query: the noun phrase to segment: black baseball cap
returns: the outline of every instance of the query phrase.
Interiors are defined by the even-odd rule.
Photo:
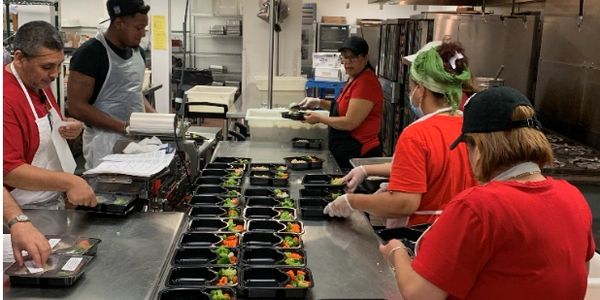
[[[101,22],[103,23],[109,20],[112,20],[117,17],[129,16],[134,15],[137,13],[147,14],[150,9],[150,6],[145,4],[143,0],[108,0],[106,3],[108,13],[110,18]]]
[[[369,47],[367,43],[363,38],[356,36],[352,36],[345,40],[343,44],[338,50],[340,52],[347,49],[352,51],[354,55],[367,54],[368,54]]]
[[[465,133],[481,133],[501,131],[507,131],[516,128],[527,127],[541,130],[541,124],[535,116],[524,120],[512,121],[513,110],[518,106],[532,106],[529,100],[520,92],[510,87],[493,87],[476,94],[469,99],[464,108],[464,113],[462,129],[462,134],[451,144],[450,149],[454,149],[459,143],[465,141]]]

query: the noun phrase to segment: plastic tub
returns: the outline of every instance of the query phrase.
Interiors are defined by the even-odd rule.
[[[190,103],[197,102],[209,102],[213,103],[224,104],[231,108],[233,107],[235,99],[235,95],[238,89],[238,87],[197,85],[185,91],[185,93]],[[223,112],[221,108],[217,107],[203,106],[189,106],[189,112],[199,112],[216,113]]]

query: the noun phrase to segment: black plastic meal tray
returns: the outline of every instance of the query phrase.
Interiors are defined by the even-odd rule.
[[[363,181],[362,186],[365,188],[366,192],[371,193],[371,194],[379,190],[381,182],[382,183],[387,182],[390,180],[388,179],[382,179],[384,178],[376,179],[371,179],[367,178]]]
[[[97,251],[98,245],[101,241],[101,239],[95,238],[69,236],[49,235],[44,236],[48,239],[60,239],[59,243],[52,248],[52,253],[56,254],[77,255],[81,255],[94,256]],[[86,240],[89,245],[85,245],[86,248],[79,244]]]
[[[271,267],[248,267],[241,270],[240,277],[240,286],[248,298],[274,298],[278,299],[287,298],[305,298],[309,288],[313,288],[314,284],[312,274],[308,268]],[[287,288],[285,287],[290,281],[289,275],[284,272],[291,269],[295,271],[300,270],[306,272],[305,279],[311,283],[308,288]]]
[[[282,118],[290,119],[292,120],[303,121],[305,120],[304,115],[305,117],[305,112],[282,112],[281,114]]]
[[[315,149],[321,149],[322,147],[322,141],[321,139],[317,139],[297,138],[293,138],[292,141],[292,145],[294,148]]]
[[[246,207],[243,213],[243,217],[247,219],[260,219],[275,220],[279,220],[281,212],[286,211],[291,214],[294,220],[296,220],[296,213],[295,209],[290,208],[274,207]]]
[[[290,169],[297,170],[311,170],[322,169],[323,164],[323,160],[315,156],[303,156],[285,157],[284,160]],[[300,161],[302,162],[291,162],[294,160]]]
[[[220,218],[229,218],[229,217],[233,218],[240,217],[241,213],[240,209],[236,207],[230,207],[208,206],[197,206],[191,208],[188,213],[190,217],[203,218],[209,218],[213,217]],[[237,216],[229,216],[228,214],[230,210],[235,210],[238,212]]]
[[[216,252],[216,248],[210,248],[180,248],[176,250],[173,256],[171,263],[174,266],[216,266],[229,267],[237,265],[228,263],[222,264],[218,263],[218,256]],[[239,263],[239,252],[237,248],[226,248],[235,255]]]
[[[306,255],[305,251],[301,250],[294,250],[290,249],[284,250],[267,247],[251,247],[249,248],[244,248],[241,252],[240,257],[240,261],[242,265],[247,266],[278,266],[287,267],[291,266],[286,263],[286,252],[291,253],[295,253],[299,254],[303,257],[301,260],[301,265],[297,265],[296,267],[302,267],[306,266]]]
[[[189,221],[188,231],[193,232],[234,232],[227,228],[227,222],[229,219],[205,218],[196,218]],[[242,219],[231,219],[237,225],[243,225],[246,229],[246,221]]]
[[[239,202],[238,206],[234,205],[232,207],[240,206],[242,202],[242,197],[238,196],[234,196],[228,197],[217,195],[205,194],[207,195],[193,195],[188,204],[193,207],[196,206],[208,206],[227,207],[225,200],[228,198],[237,198]]]
[[[73,285],[84,273],[84,269],[89,262],[94,258],[93,256],[63,255],[52,254],[47,262],[49,263],[54,260],[56,263],[56,269],[52,270],[49,270],[39,274],[28,274],[25,266],[21,267],[15,262],[6,269],[4,273],[9,276],[10,284],[13,286],[32,286],[44,288],[45,287],[68,287]],[[75,272],[66,272],[60,270],[68,260],[77,257],[82,258],[82,262]]]
[[[215,287],[219,279],[218,271],[223,267],[176,267],[171,269],[167,278],[166,285],[170,287]],[[238,286],[238,284],[228,284],[227,287],[231,287],[233,288]],[[238,273],[239,277],[239,270],[236,269]]]
[[[196,186],[203,185],[214,185],[221,186],[225,188],[238,188],[241,186],[242,182],[239,178],[234,179],[235,184],[229,184],[225,181],[228,181],[228,178],[222,177],[205,177],[203,176],[198,178],[196,181]]]
[[[288,168],[286,164],[278,163],[252,163],[250,166],[250,171],[274,171],[272,172],[280,171],[287,172]]]
[[[409,228],[405,227],[395,228],[389,228],[376,231],[379,238],[385,243],[392,239],[397,239],[402,241],[404,245],[414,251],[416,243],[419,238],[423,233],[425,229],[429,224],[416,225],[418,229]]]
[[[246,197],[245,202],[246,207],[274,207],[279,206],[280,202],[279,200],[273,197],[255,196],[251,197]]]
[[[227,194],[231,191],[235,191],[241,194],[240,190],[242,190],[238,187],[234,188],[230,187],[226,188],[219,185],[197,185],[194,194],[205,194],[216,195]]]
[[[205,169],[220,169],[224,170],[239,169],[244,169],[246,168],[246,164],[232,163],[225,163],[216,162],[212,163],[208,163],[205,167]]]
[[[272,247],[278,249],[299,249],[303,248],[303,242],[300,234],[285,234],[270,232],[244,232],[240,238],[240,245],[242,248],[261,247]],[[297,246],[287,247],[282,244],[286,236],[299,238],[298,239],[299,242]]]
[[[264,232],[268,232],[291,233],[296,233],[296,232],[292,232],[287,230],[287,223],[295,223],[300,225],[300,232],[297,233],[304,233],[304,227],[302,223],[298,221],[288,221],[266,220],[249,220],[247,226],[247,231]]]
[[[239,244],[240,235],[236,233],[229,233],[207,232],[188,232],[183,234],[179,242],[179,246],[183,248],[212,248],[222,246],[223,238],[220,236],[229,236],[234,235],[238,240],[238,246]]]
[[[226,177],[241,178],[244,174],[242,170],[241,174],[236,174],[234,171],[225,169],[205,169],[201,171],[201,176],[204,177]]]
[[[223,156],[221,157],[217,157],[212,161],[215,163],[227,163],[232,164],[230,163],[243,164],[250,164],[252,160],[251,158],[239,157],[229,157]]]
[[[276,178],[276,172],[272,171],[251,171],[249,176],[250,176],[250,185],[269,186],[273,186],[284,187],[288,185],[289,176],[289,173],[285,172],[284,173],[288,174],[288,177],[284,178]]]
[[[210,291],[215,290],[221,290],[231,296],[231,300],[236,300],[237,296],[235,290],[230,288],[218,287],[220,288],[169,288],[161,290],[158,297],[159,300],[212,300],[210,295]]]
[[[331,184],[331,180],[335,178],[341,178],[345,175],[322,174],[308,174],[303,177],[302,183],[306,188],[310,189],[333,188],[343,188],[345,185],[345,183],[339,184]]]
[[[255,187],[253,188],[250,187],[245,189],[244,194],[246,196],[263,196],[274,197],[278,199],[282,199],[290,197],[290,193],[288,189],[280,188],[271,188],[265,187],[257,188]],[[278,196],[278,194],[274,191],[278,190],[288,195],[285,197]]]
[[[302,219],[311,220],[317,220],[330,219],[329,215],[323,213],[323,210],[329,202],[321,198],[299,198],[299,205]]]
[[[326,188],[322,189],[301,189],[300,192],[300,197],[303,198],[322,198],[322,199],[330,202],[331,201],[335,200],[334,195],[335,194],[343,195],[345,192],[343,189],[339,188]]]

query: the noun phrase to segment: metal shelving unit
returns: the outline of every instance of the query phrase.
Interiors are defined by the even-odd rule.
[[[210,34],[210,25],[221,25],[226,26],[227,20],[235,20],[241,23],[242,17],[240,7],[242,0],[191,0],[188,12],[189,27],[190,31],[185,33],[188,44],[187,49],[176,50],[172,52],[177,58],[187,54],[186,68],[209,69],[210,65],[222,65],[227,69],[227,73],[213,73],[214,81],[223,81],[228,80],[241,81],[242,57],[242,33],[240,27],[240,34]],[[218,6],[224,3],[231,6],[234,5],[238,8],[234,9],[233,13],[224,13]],[[183,36],[183,31],[181,30],[170,31],[175,36]]]
[[[4,30],[3,43],[8,45],[10,50],[11,49],[10,45],[12,41],[11,39],[14,34],[11,30],[10,25],[10,18],[8,17],[10,14],[10,5],[40,5],[53,7],[54,9],[50,11],[50,19],[54,21],[54,26],[61,32],[60,11],[60,0],[39,0],[35,1],[13,0],[3,0],[6,18],[6,21]],[[57,80],[56,79],[54,90],[57,101],[64,115],[64,86],[62,83],[64,79],[62,72]]]

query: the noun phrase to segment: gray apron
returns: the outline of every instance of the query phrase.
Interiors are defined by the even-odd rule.
[[[102,33],[98,33],[95,38],[102,43],[106,50],[109,61],[109,67],[106,78],[96,100],[92,106],[114,118],[123,121],[127,121],[133,112],[144,112],[144,106],[142,90],[145,67],[139,48],[133,49],[133,55],[128,59],[123,59],[114,52],[107,43]],[[87,170],[94,168],[101,162],[101,158],[111,154],[116,141],[123,137],[122,134],[86,125],[83,137],[83,153],[86,161],[85,168]]]

